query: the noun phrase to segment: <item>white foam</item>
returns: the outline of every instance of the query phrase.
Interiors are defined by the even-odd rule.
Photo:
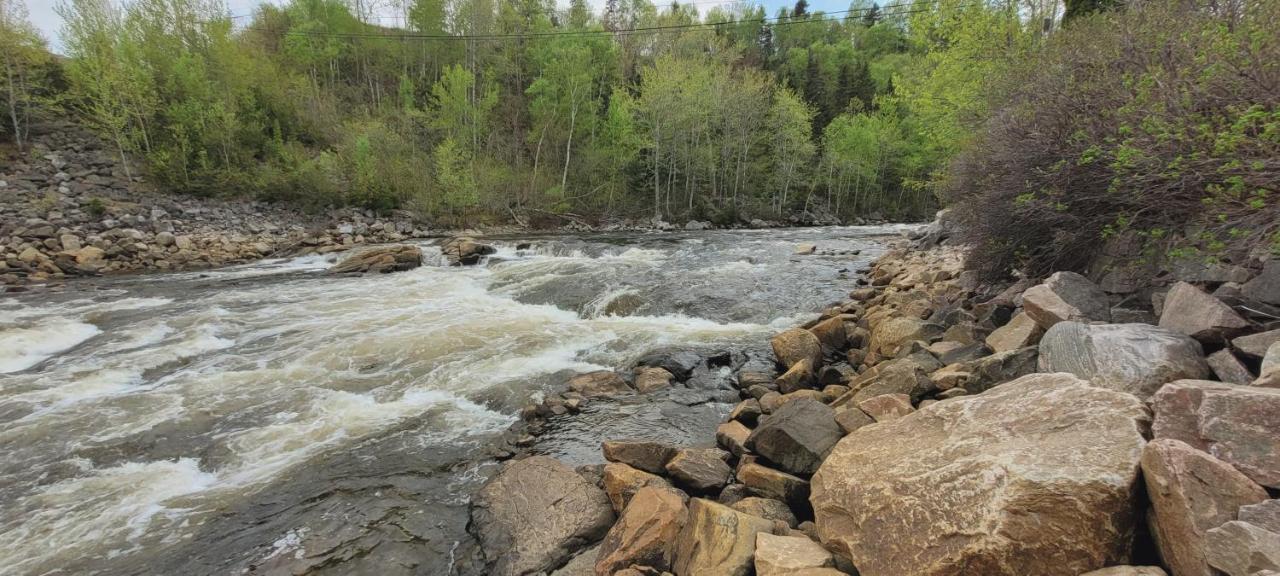
[[[11,373],[25,370],[76,346],[101,333],[100,329],[91,324],[65,319],[50,319],[29,327],[6,329],[0,332],[0,373]]]

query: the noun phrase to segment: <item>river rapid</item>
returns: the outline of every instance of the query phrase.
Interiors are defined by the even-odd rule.
[[[763,350],[770,335],[845,297],[861,269],[909,226],[876,226],[775,230],[491,238],[499,252],[478,267],[444,267],[435,241],[422,241],[427,263],[412,271],[381,276],[337,277],[323,274],[335,257],[310,256],[207,271],[87,280],[0,298],[0,574],[474,574],[474,544],[465,533],[468,497],[496,467],[491,449],[525,404],[561,387],[572,373],[627,366],[652,349]],[[578,464],[596,462],[601,438],[646,435],[683,443],[704,442],[731,400],[681,402],[591,404],[538,449]],[[815,243],[821,252],[859,250],[860,255],[794,255],[799,243]]]

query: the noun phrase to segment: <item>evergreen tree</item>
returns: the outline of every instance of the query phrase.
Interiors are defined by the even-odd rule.
[[[795,18],[803,18],[807,16],[808,12],[808,4],[807,0],[797,0],[791,15]]]
[[[880,13],[880,8],[878,3],[873,3],[871,7],[864,12],[862,19],[863,25],[867,27],[873,26],[880,21],[881,16]]]

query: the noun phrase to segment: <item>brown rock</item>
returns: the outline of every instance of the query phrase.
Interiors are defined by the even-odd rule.
[[[1239,506],[1261,502],[1267,499],[1267,492],[1229,465],[1178,440],[1158,439],[1146,445],[1142,459],[1142,469],[1153,511],[1151,521],[1153,535],[1165,565],[1175,574],[1182,576],[1214,576],[1204,556],[1204,536],[1207,531],[1235,518]]]
[[[1155,438],[1170,438],[1183,441],[1200,450],[1204,450],[1235,467],[1255,482],[1267,487],[1280,488],[1280,433],[1280,390],[1250,386],[1239,386],[1209,381],[1182,380],[1165,385],[1150,400],[1155,413],[1153,431]]]
[[[845,349],[847,345],[845,327],[846,321],[856,321],[856,316],[849,314],[840,314],[819,322],[809,329],[819,340],[825,353],[832,354]]]
[[[786,403],[768,416],[764,417],[745,443],[748,448],[791,473],[805,475],[812,474],[835,443],[844,435],[835,418],[835,412],[828,406],[819,401],[811,399],[800,399]]]
[[[1248,505],[1241,507],[1238,512],[1238,519],[1270,531],[1280,533],[1280,499],[1272,499],[1261,503]]]
[[[621,513],[626,507],[631,498],[641,489],[648,486],[665,487],[670,487],[666,480],[659,476],[642,471],[621,463],[612,462],[605,465],[603,471],[603,487],[615,512]]]
[[[780,364],[788,369],[802,360],[808,359],[812,368],[822,366],[822,351],[821,342],[812,332],[799,328],[793,328],[777,334],[772,340],[771,345],[775,356]]]
[[[730,413],[730,418],[743,423],[748,426],[755,426],[763,413],[759,401],[753,398],[750,398],[739,403]]]
[[[1044,329],[1024,311],[1014,316],[1008,323],[992,332],[985,340],[986,345],[997,353],[1022,348],[1036,344],[1044,333]]]
[[[935,371],[929,375],[930,380],[941,390],[946,390],[959,387],[963,387],[974,375],[968,371],[966,366],[959,364],[952,364]]]
[[[656,487],[645,487],[638,491],[603,540],[595,566],[595,575],[606,576],[635,564],[662,570],[670,570],[677,537],[685,525],[688,515],[683,496],[673,490]]]
[[[479,264],[483,256],[495,253],[496,249],[491,246],[480,243],[469,237],[454,237],[445,242],[441,247],[442,252],[452,266]]]
[[[779,500],[751,496],[733,503],[732,507],[737,511],[770,520],[781,521],[793,528],[797,525],[797,519],[788,506]]]
[[[671,383],[673,376],[670,372],[663,368],[657,367],[639,366],[634,369],[635,376],[634,381],[635,389],[641,393],[648,393],[669,387]]]
[[[757,576],[790,576],[799,570],[815,568],[826,568],[834,566],[834,557],[818,543],[804,536],[778,536],[767,533],[758,533],[756,539],[755,566]]]
[[[806,358],[797,362],[774,381],[777,388],[783,395],[803,389],[809,389],[813,388],[815,381],[815,377],[810,359]]]
[[[1161,567],[1147,566],[1115,566],[1089,572],[1080,576],[1167,576],[1167,574]]]
[[[676,448],[667,444],[657,442],[638,440],[612,440],[602,442],[602,451],[605,459],[611,462],[619,462],[650,473],[659,474],[665,473],[665,465],[676,453]]]
[[[1206,359],[1208,365],[1220,381],[1233,384],[1248,385],[1254,380],[1253,376],[1240,360],[1228,349],[1223,349],[1209,355]]]
[[[900,316],[887,319],[873,325],[870,338],[869,351],[887,356],[894,356],[901,345],[914,341],[931,342],[941,336],[943,331],[940,326],[929,324],[917,318]]]
[[[1255,576],[1260,572],[1268,570],[1280,572],[1280,533],[1273,532],[1243,521],[1232,521],[1210,530],[1206,534],[1205,555],[1210,565],[1229,576]]]
[[[793,507],[807,506],[810,493],[810,486],[809,482],[798,477],[755,463],[746,463],[739,467],[737,474],[738,480],[744,484],[750,492],[759,496],[782,501]]]
[[[886,394],[864,400],[858,403],[859,408],[877,422],[886,422],[906,415],[914,411],[910,397],[904,394]]]
[[[1002,385],[980,395],[942,402],[893,421],[861,428],[841,440],[814,477],[812,500],[820,536],[828,548],[852,561],[864,576],[981,574],[985,576],[1073,576],[1126,559],[1133,538],[1136,483],[1148,414],[1142,402],[1128,394],[1094,387],[1067,374],[1033,374]]]
[[[674,555],[674,573],[678,576],[749,576],[753,568],[756,534],[773,530],[773,521],[741,513],[723,505],[705,499],[695,498],[690,501],[687,522],[677,537]]]
[[[1280,329],[1267,331],[1238,337],[1232,340],[1232,347],[1248,358],[1256,359],[1260,359],[1264,357],[1269,347],[1275,343],[1280,341]]]
[[[634,391],[619,374],[608,370],[601,370],[578,375],[571,378],[568,382],[569,389],[586,397],[611,396]]]
[[[1044,283],[1028,289],[1021,295],[1025,313],[1042,327],[1046,329],[1061,321],[1110,321],[1110,306],[1105,292],[1086,278],[1078,274],[1070,272],[1057,272],[1046,279]]]
[[[835,420],[845,434],[850,433],[857,429],[875,422],[876,421],[856,406],[846,405],[836,410]]]
[[[746,443],[752,431],[741,423],[735,420],[730,420],[717,427],[716,434],[717,445],[736,456],[741,456],[747,452]]]
[[[349,256],[329,269],[329,273],[338,274],[363,273],[385,273],[408,270],[419,267],[422,261],[422,252],[417,246],[407,245],[391,245],[371,248]]]
[[[884,394],[906,393],[915,402],[933,392],[937,387],[927,374],[940,367],[935,360],[932,364],[922,364],[917,357],[907,357],[889,361],[878,365],[875,370],[864,375],[851,386],[853,390],[852,401],[857,402]]]
[[[1183,282],[1177,282],[1167,293],[1159,324],[1160,327],[1184,334],[1206,343],[1219,342],[1236,335],[1249,326],[1248,322],[1228,306],[1216,298],[1193,285]]]
[[[722,450],[711,448],[685,448],[677,451],[676,455],[666,464],[666,470],[671,478],[681,487],[696,493],[705,493],[722,487],[728,483],[733,471],[726,462],[729,455]]]

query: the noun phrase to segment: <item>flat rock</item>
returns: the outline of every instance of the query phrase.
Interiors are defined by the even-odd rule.
[[[784,404],[771,414],[763,418],[747,440],[747,448],[769,460],[784,470],[793,474],[808,475],[816,471],[822,460],[843,435],[843,431],[836,422],[834,410],[819,401],[811,399],[798,399]]]
[[[668,444],[658,442],[639,440],[609,440],[602,443],[602,452],[605,459],[611,462],[619,462],[644,471],[655,474],[665,474],[665,465],[676,453],[676,448]]]
[[[695,498],[689,502],[687,522],[677,537],[674,555],[673,571],[678,576],[747,576],[752,573],[756,536],[759,532],[771,533],[774,525],[772,521],[739,512],[728,507],[705,499]]]
[[[818,543],[803,536],[779,536],[767,533],[759,533],[756,538],[755,567],[757,576],[790,576],[799,570],[815,568],[828,568],[834,566],[834,557]]]
[[[602,479],[603,488],[608,496],[614,510],[619,513],[623,511],[634,495],[641,489],[648,486],[670,487],[669,483],[660,476],[643,471],[621,463],[611,462],[604,465]]]
[[[733,472],[726,462],[729,455],[722,450],[713,448],[685,448],[677,451],[675,455],[666,465],[666,471],[679,487],[698,493],[706,493],[728,484]]]
[[[1098,386],[1128,392],[1145,399],[1165,383],[1181,379],[1201,379],[1209,376],[1209,368],[1205,361],[1200,344],[1188,336],[1146,324],[1112,324],[1090,325],[1074,322],[1060,322],[1047,331],[1039,344],[1039,368],[1041,372],[1066,372],[1089,380]]]
[[[615,372],[607,370],[600,370],[574,376],[568,382],[569,389],[586,397],[611,396],[633,392],[633,390],[620,375]]]
[[[1230,465],[1181,441],[1164,438],[1147,443],[1142,458],[1142,470],[1153,512],[1150,521],[1154,538],[1164,564],[1179,576],[1215,576],[1204,556],[1204,540],[1206,532],[1236,518],[1237,510],[1242,506],[1260,503],[1267,499],[1266,491]]]
[[[812,332],[799,328],[793,328],[777,334],[771,341],[771,345],[776,358],[781,365],[788,369],[802,360],[808,359],[812,368],[822,366],[822,349],[821,342]]]
[[[1154,411],[1153,433],[1156,438],[1173,438],[1209,453],[1235,467],[1255,482],[1269,488],[1280,488],[1280,435],[1275,431],[1280,430],[1280,389],[1240,386],[1210,381],[1182,380],[1165,385],[1150,400]]]
[[[470,528],[480,542],[489,574],[496,576],[516,576],[549,571],[562,565],[577,551],[598,540],[607,532],[615,517],[605,491],[588,482],[571,468],[550,457],[534,456],[529,458],[509,462],[474,495],[472,502]]]
[[[1254,576],[1263,571],[1280,571],[1280,533],[1272,532],[1244,521],[1231,521],[1208,531],[1206,535],[1206,557],[1210,565],[1229,576]]]
[[[351,255],[329,269],[329,273],[336,274],[377,273],[387,273],[408,270],[419,267],[422,262],[422,250],[416,246],[406,245],[391,245],[370,248]]]
[[[1065,271],[1053,274],[1041,284],[1027,289],[1022,295],[1022,304],[1027,315],[1046,330],[1061,321],[1110,321],[1110,307],[1106,293],[1099,287],[1080,274]]]
[[[638,491],[601,543],[595,566],[595,573],[600,576],[608,576],[633,564],[663,570],[670,570],[677,537],[685,525],[688,515],[684,498],[677,492],[668,488],[646,487]]]
[[[1032,374],[992,389],[980,395],[941,402],[895,420],[858,429],[840,441],[813,478],[811,496],[818,532],[826,547],[853,562],[863,576],[982,574],[986,576],[1073,576],[1126,560],[1133,539],[1139,466],[1149,414],[1141,401],[1129,394],[1097,387],[1067,374]]]
[[[738,481],[743,483],[752,494],[785,502],[795,510],[802,506],[807,507],[810,495],[810,483],[802,478],[756,463],[747,463],[740,466],[737,471]]]
[[[864,400],[858,403],[859,408],[877,422],[886,422],[906,415],[914,411],[910,397],[904,394],[886,394]]]
[[[1008,323],[992,332],[985,340],[986,345],[995,352],[1003,352],[1035,345],[1044,333],[1044,329],[1037,322],[1024,312],[1019,312]]]
[[[751,496],[741,499],[730,506],[737,511],[767,519],[781,521],[793,529],[797,526],[797,518],[791,510],[784,502],[775,499]]]
[[[1248,322],[1223,302],[1193,285],[1185,282],[1178,282],[1172,286],[1166,296],[1159,323],[1160,327],[1190,336],[1202,342],[1209,343],[1220,342],[1236,335],[1249,326]]]

